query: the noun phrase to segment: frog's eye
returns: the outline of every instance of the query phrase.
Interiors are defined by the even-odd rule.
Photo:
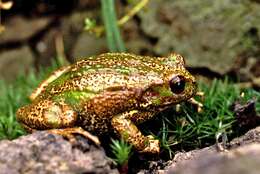
[[[179,94],[183,92],[185,88],[185,78],[183,76],[179,75],[178,75],[174,77],[170,80],[169,84],[172,92],[176,94]]]

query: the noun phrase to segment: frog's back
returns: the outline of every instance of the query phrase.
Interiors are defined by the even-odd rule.
[[[140,56],[132,54],[124,53],[106,53],[98,56],[88,57],[90,58],[83,59],[70,66],[70,67],[65,73],[55,80],[49,84],[41,97],[59,94],[68,91],[85,91],[97,94],[104,91],[108,89],[128,88],[132,88],[144,89],[146,85],[149,85],[153,83],[162,83],[164,74],[168,71],[172,69],[172,65],[168,58],[158,57]]]
[[[156,73],[161,74],[166,67],[163,63],[164,58],[160,57],[155,57],[143,56],[126,53],[107,53],[96,56],[95,56],[84,59],[80,61],[79,61],[72,66],[72,72],[74,68],[76,71],[81,69],[82,67],[87,72],[92,70],[105,71],[112,71],[129,75],[133,75],[137,73],[145,75],[150,73],[152,72]]]

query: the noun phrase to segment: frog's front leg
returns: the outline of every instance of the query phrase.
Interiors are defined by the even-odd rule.
[[[160,149],[159,144],[159,140],[155,140],[153,136],[152,135],[144,136],[134,123],[140,122],[143,121],[139,119],[139,118],[144,118],[147,116],[153,114],[149,112],[134,111],[130,111],[130,112],[123,113],[113,117],[112,120],[112,125],[114,129],[121,137],[122,138],[132,145],[140,152],[159,153]],[[133,115],[135,115],[134,119]],[[134,120],[136,119],[135,118],[138,118],[138,119]],[[138,116],[140,117],[136,117],[136,116]]]

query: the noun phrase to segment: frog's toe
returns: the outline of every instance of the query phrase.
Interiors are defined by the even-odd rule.
[[[160,152],[159,140],[154,139],[154,137],[150,135],[146,137],[148,140],[148,142],[146,146],[141,152],[142,153],[155,153],[153,154],[158,153]]]
[[[192,98],[189,99],[188,102],[196,106],[197,108],[197,112],[202,112],[203,104],[200,102],[196,100],[192,97]],[[199,91],[194,95],[200,97],[201,100],[204,101],[204,92],[200,91]]]
[[[197,109],[197,112],[202,112],[203,104],[202,103],[198,101],[193,98],[191,98],[187,101],[190,103],[196,105]]]

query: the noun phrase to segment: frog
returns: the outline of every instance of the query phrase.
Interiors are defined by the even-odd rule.
[[[97,137],[113,132],[134,147],[138,152],[151,153],[160,153],[160,141],[151,135],[145,135],[139,130],[138,125],[146,121],[151,119],[160,112],[184,101],[190,100],[197,93],[197,84],[194,76],[189,73],[185,66],[185,59],[179,54],[175,53],[171,53],[163,57],[156,57],[144,56],[127,53],[102,53],[104,54],[81,59],[73,64],[61,68],[55,71],[34,90],[30,96],[31,103],[22,107],[17,110],[16,115],[17,119],[27,131],[31,132],[39,130],[48,130],[69,137],[73,137],[73,134],[80,134],[91,139],[97,143],[100,143]]]

